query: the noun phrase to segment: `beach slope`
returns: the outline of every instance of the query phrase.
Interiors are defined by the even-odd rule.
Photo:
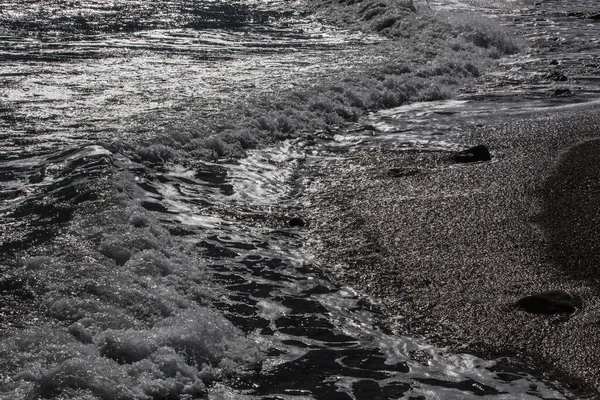
[[[382,300],[387,313],[401,321],[400,327],[405,333],[420,336],[456,351],[473,353],[487,357],[512,356],[539,372],[558,379],[580,395],[600,396],[600,174],[600,118],[592,112],[565,113],[536,120],[517,121],[497,126],[477,128],[464,138],[464,147],[485,143],[492,153],[492,161],[465,164],[452,162],[449,151],[376,149],[351,152],[335,164],[307,166],[320,188],[313,200],[312,228],[323,240],[325,248],[319,250],[322,266],[341,282],[351,285]],[[516,305],[522,298],[547,291],[564,296],[565,307],[529,308]]]

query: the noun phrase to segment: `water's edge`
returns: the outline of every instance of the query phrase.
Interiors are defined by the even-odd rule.
[[[595,351],[600,331],[597,321],[598,291],[596,278],[581,280],[550,257],[546,233],[537,222],[544,219],[541,198],[564,151],[583,140],[597,138],[599,122],[594,111],[595,106],[573,110],[568,107],[560,113],[501,124],[481,124],[487,127],[473,129],[463,136],[464,147],[485,142],[494,156],[492,162],[461,166],[452,164],[448,157],[456,149],[436,148],[357,149],[345,154],[336,153],[337,161],[324,164],[315,159],[304,171],[314,178],[316,190],[309,195],[314,233],[323,239],[317,250],[324,268],[333,278],[381,300],[385,312],[399,331],[419,335],[439,345],[489,358],[508,357],[540,379],[557,380],[574,392],[577,398],[593,398],[598,395],[597,358]],[[525,295],[552,289],[565,290],[584,299],[584,306],[572,315],[539,316],[514,309],[512,304]],[[595,252],[590,248],[583,260],[593,260]],[[555,185],[553,190],[564,194],[567,203],[569,194]],[[562,220],[555,222],[566,226],[577,222]],[[591,213],[582,219],[596,218]],[[576,174],[576,165],[570,170]]]

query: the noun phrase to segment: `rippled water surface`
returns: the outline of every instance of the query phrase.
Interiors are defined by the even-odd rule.
[[[326,74],[328,69],[337,69],[350,62],[356,52],[351,43],[364,41],[361,35],[343,34],[308,20],[299,19],[278,5],[264,10],[256,5],[234,2],[153,2],[151,6],[141,2],[124,2],[108,6],[104,2],[80,4],[35,2],[25,9],[21,3],[4,4],[2,15],[4,34],[0,39],[3,57],[0,66],[4,103],[2,112],[5,132],[10,133],[4,146],[19,146],[21,153],[23,144],[43,149],[95,139],[112,140],[123,137],[130,141],[148,135],[154,135],[165,125],[194,123],[235,106],[241,107],[246,99],[256,97],[258,93],[286,90],[313,75]]]
[[[284,1],[88,2],[3,2],[0,15],[0,251],[0,392],[3,398],[140,398],[356,399],[571,398],[559,384],[534,378],[512,360],[485,361],[466,354],[452,354],[414,338],[402,336],[370,297],[337,284],[324,272],[334,267],[319,265],[312,252],[318,247],[302,211],[310,205],[302,194],[307,183],[296,168],[310,157],[325,162],[357,146],[379,145],[453,148],[460,140],[460,132],[494,110],[498,119],[594,101],[597,90],[597,30],[591,2],[544,2],[543,7],[529,2],[440,2],[417,3],[412,12],[402,4],[324,7]],[[511,45],[509,30],[521,36],[521,53],[499,57]],[[463,10],[488,14],[496,22],[484,22]]]

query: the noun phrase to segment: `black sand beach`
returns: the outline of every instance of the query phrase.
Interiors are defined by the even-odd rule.
[[[450,152],[381,149],[352,152],[336,168],[313,167],[313,174],[326,189],[325,195],[314,200],[313,229],[325,238],[322,265],[338,279],[381,299],[387,312],[398,321],[405,332],[424,336],[434,343],[448,346],[451,351],[468,352],[488,357],[515,356],[537,374],[562,381],[581,397],[600,398],[600,200],[600,116],[593,112],[563,113],[532,121],[511,122],[503,125],[478,128],[465,137],[465,147],[486,144],[492,153],[492,161],[459,165],[449,160]],[[573,297],[566,309],[541,310],[549,313],[532,313],[514,305],[522,297],[550,290],[564,290]]]

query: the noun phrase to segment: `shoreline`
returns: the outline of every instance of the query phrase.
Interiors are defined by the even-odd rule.
[[[464,138],[465,148],[480,144],[488,145],[493,157],[491,162],[458,165],[449,160],[450,152],[376,149],[353,152],[337,167],[309,166],[308,172],[326,189],[312,200],[312,230],[323,239],[324,248],[319,250],[322,266],[343,265],[327,272],[336,280],[370,294],[381,301],[389,316],[401,317],[400,330],[412,336],[420,336],[435,344],[446,346],[453,352],[464,352],[491,358],[508,356],[529,365],[541,376],[556,379],[575,394],[600,399],[600,272],[594,269],[600,258],[600,229],[595,229],[600,221],[600,163],[600,129],[600,117],[590,111],[564,113],[550,118],[514,122],[475,129]],[[564,290],[581,301],[574,313],[533,314],[513,306],[521,297],[549,290]]]

